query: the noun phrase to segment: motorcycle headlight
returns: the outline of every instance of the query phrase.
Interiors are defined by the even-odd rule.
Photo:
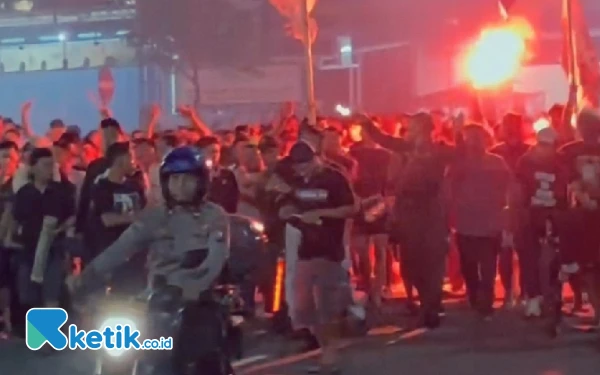
[[[103,332],[107,328],[111,328],[113,332],[117,332],[117,326],[121,326],[121,332],[125,326],[129,326],[132,331],[138,330],[137,325],[133,318],[125,317],[109,317],[102,322],[100,331]],[[121,349],[111,349],[105,348],[105,350],[109,356],[114,357],[121,357],[127,350]]]

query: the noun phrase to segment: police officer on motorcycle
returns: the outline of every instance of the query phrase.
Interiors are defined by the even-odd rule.
[[[137,253],[145,250],[149,250],[148,267],[150,279],[162,278],[171,287],[180,288],[182,301],[192,305],[212,290],[222,273],[229,255],[229,220],[221,207],[206,200],[210,179],[210,171],[202,154],[192,147],[181,147],[173,150],[166,156],[160,168],[160,180],[164,202],[162,206],[150,208],[142,213],[126,231],[117,240],[90,263],[80,276],[72,276],[66,282],[73,296],[82,296],[101,288],[105,285],[106,276]],[[184,313],[182,325],[197,323],[184,321],[191,315]]]

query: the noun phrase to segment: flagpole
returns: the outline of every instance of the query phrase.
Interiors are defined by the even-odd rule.
[[[567,27],[567,40],[570,57],[568,63],[569,63],[570,81],[570,87],[571,93],[575,90],[577,90],[578,83],[576,70],[578,66],[576,49],[575,42],[572,12],[572,0],[564,0],[565,2],[566,15]],[[577,94],[575,97],[575,112],[578,112],[579,108],[579,99]]]
[[[317,112],[314,85],[314,70],[312,48],[312,37],[310,17],[308,6],[308,0],[301,0],[301,7],[304,36],[306,75],[306,85],[308,104],[308,119],[311,125],[317,126],[316,116]]]

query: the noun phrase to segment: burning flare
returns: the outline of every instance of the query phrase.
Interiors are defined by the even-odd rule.
[[[546,128],[548,128],[551,126],[550,122],[547,118],[543,117],[542,117],[533,123],[533,128],[536,133],[537,133]]]
[[[527,42],[534,37],[533,29],[525,20],[511,20],[511,22],[484,29],[477,40],[468,48],[464,58],[463,67],[465,75],[475,89],[493,89],[506,83],[515,77],[523,63],[528,58]]]

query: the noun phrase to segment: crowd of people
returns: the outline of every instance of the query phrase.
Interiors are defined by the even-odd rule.
[[[29,119],[32,106],[28,102],[22,107],[20,125],[5,117],[0,123],[1,218],[0,223],[0,307],[4,337],[18,332],[25,310],[35,306],[60,306],[63,302],[65,276],[78,271],[116,240],[137,219],[144,208],[162,204],[159,162],[169,151],[183,145],[197,146],[211,166],[212,179],[207,198],[228,212],[249,216],[262,222],[271,246],[286,254],[286,303],[294,328],[310,328],[323,350],[323,365],[335,366],[336,322],[353,300],[350,284],[365,291],[373,308],[380,308],[392,295],[392,263],[399,260],[408,308],[425,327],[436,328],[441,324],[444,277],[451,276],[453,289],[460,290],[464,281],[468,304],[486,321],[493,318],[497,271],[504,287],[504,306],[513,307],[518,299],[523,300],[526,317],[542,317],[544,302],[555,277],[567,275],[575,295],[573,309],[581,309],[585,291],[599,321],[600,307],[600,206],[600,116],[592,110],[582,110],[572,125],[572,105],[557,105],[541,117],[546,127],[533,126],[536,119],[510,112],[497,121],[486,120],[475,108],[469,115],[450,116],[439,110],[397,116],[321,118],[313,125],[297,118],[291,105],[282,106],[281,116],[269,125],[241,125],[230,131],[213,132],[192,108],[183,106],[178,112],[189,123],[176,129],[159,130],[160,108],[153,105],[147,124],[129,133],[103,108],[99,128],[84,136],[77,126],[67,126],[60,120],[53,120],[45,136],[34,135]],[[544,243],[550,229],[560,240],[559,253],[561,267],[555,276],[550,270]],[[143,285],[145,260],[137,258],[127,263],[126,274],[137,275]],[[249,315],[253,314],[255,290],[259,280],[242,287]],[[36,252],[50,251],[44,270],[36,269]],[[519,285],[514,285],[514,253],[519,258]],[[73,251],[75,243],[83,243],[84,252]]]

